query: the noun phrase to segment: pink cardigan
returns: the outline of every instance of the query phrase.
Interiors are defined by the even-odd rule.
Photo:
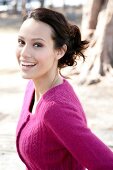
[[[85,170],[85,166],[89,170],[113,170],[113,154],[109,148],[103,144],[101,140],[96,137],[87,126],[85,115],[81,105],[73,89],[69,83],[64,79],[63,83],[51,89],[45,93],[37,105],[35,114],[30,113],[30,108],[32,104],[32,100],[34,95],[34,86],[32,81],[29,82],[26,91],[22,109],[20,117],[17,128],[17,141],[16,139],[17,149],[18,153],[21,159],[25,164],[28,170]]]

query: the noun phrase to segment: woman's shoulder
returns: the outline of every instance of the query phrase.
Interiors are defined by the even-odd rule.
[[[49,92],[48,95],[49,95],[48,100],[45,100],[45,107],[44,107],[46,118],[49,117],[54,117],[55,119],[55,115],[57,116],[59,115],[61,117],[70,117],[70,115],[76,117],[81,117],[81,119],[85,119],[85,115],[84,110],[79,99],[76,94],[71,84],[66,80],[65,79],[62,85],[55,87],[51,92],[51,96]]]
[[[49,91],[45,95],[44,97],[43,95],[43,103],[45,103],[45,108],[46,106],[47,110],[60,110],[61,108],[62,112],[64,109],[65,111],[69,109],[72,110],[76,110],[83,111],[83,109],[80,101],[75,91],[72,86],[68,81],[64,79],[62,84],[59,85],[55,87]]]
[[[73,87],[68,80],[63,79],[63,83],[55,87],[49,91],[46,97],[50,100],[48,101],[54,101],[55,103],[59,103],[59,105],[63,105],[61,104],[65,105],[66,103],[66,105],[70,104],[69,105],[74,103],[75,106],[75,103],[80,103],[80,102],[76,93]]]

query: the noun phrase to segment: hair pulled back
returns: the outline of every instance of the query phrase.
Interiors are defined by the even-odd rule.
[[[64,56],[60,59],[59,59],[58,63],[58,67],[61,68],[68,66],[72,66],[75,64],[77,64],[77,60],[76,62],[77,57],[82,57],[84,61],[85,60],[85,56],[84,56],[83,52],[87,47],[88,42],[85,40],[86,41],[81,41],[81,34],[79,28],[75,25],[71,25],[66,19],[63,14],[60,13],[56,11],[50,10],[52,9],[42,8],[37,8],[32,11],[26,16],[24,17],[24,21],[29,18],[33,18],[34,20],[43,22],[51,26],[54,31],[53,36],[52,38],[54,39],[55,47],[56,48],[61,48],[65,43],[67,46],[67,50]]]

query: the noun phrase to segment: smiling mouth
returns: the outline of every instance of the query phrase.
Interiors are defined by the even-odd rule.
[[[30,63],[20,62],[20,65],[22,69],[26,69],[25,70],[33,67],[37,65],[34,63]]]

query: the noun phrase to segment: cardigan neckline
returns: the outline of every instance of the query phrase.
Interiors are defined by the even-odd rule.
[[[55,90],[57,90],[60,86],[64,85],[67,81],[63,78],[63,82],[62,83],[55,86],[51,88],[45,92],[37,103],[36,107],[35,108],[35,112],[37,112],[36,111],[44,99],[48,99],[54,91]],[[28,106],[27,108],[28,114],[31,116],[29,117],[34,117],[37,115],[35,114],[37,113],[32,113],[30,110],[31,105],[33,105],[32,102],[33,99],[34,101],[34,97],[35,91],[34,86],[32,86],[32,91],[29,98],[30,101]]]

